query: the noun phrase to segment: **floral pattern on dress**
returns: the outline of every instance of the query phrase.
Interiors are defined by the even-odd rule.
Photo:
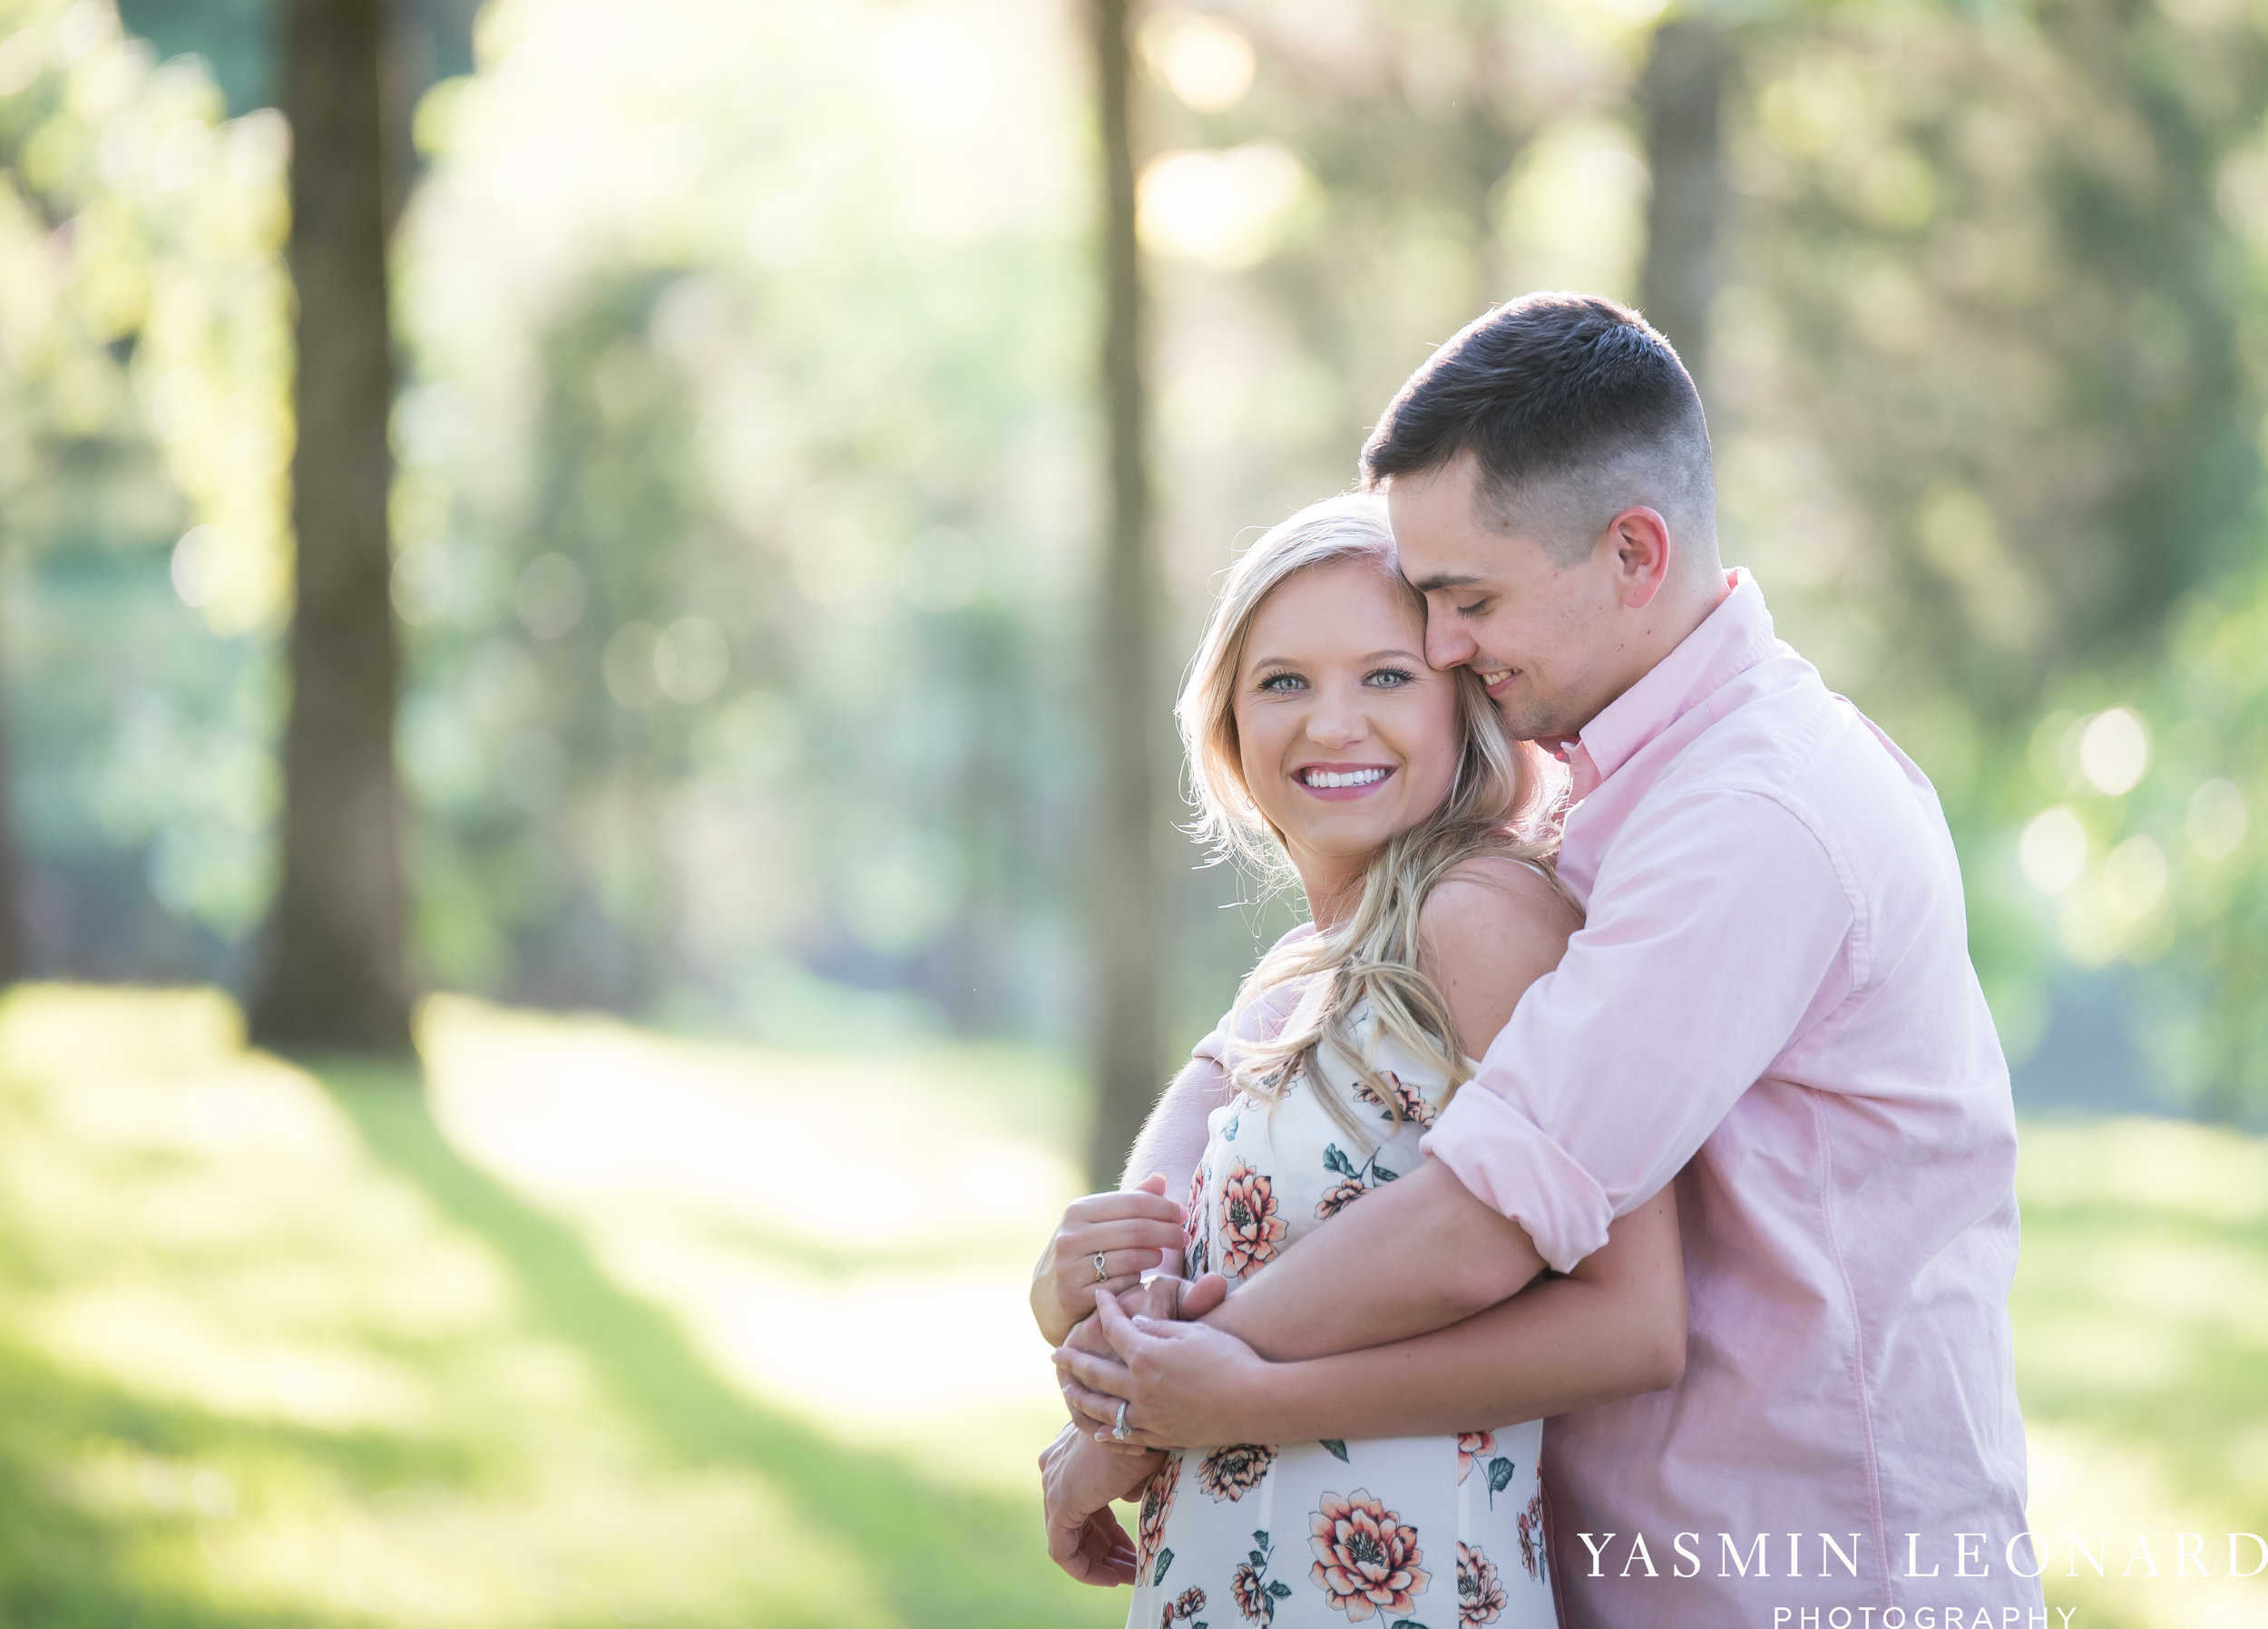
[[[1479,1547],[1460,1541],[1457,1547],[1457,1589],[1460,1629],[1474,1629],[1496,1622],[1505,1608],[1505,1597],[1498,1570]]]
[[[1207,1595],[1202,1588],[1191,1587],[1165,1607],[1160,1623],[1160,1629],[1170,1629],[1177,1620],[1189,1620],[1206,1606]],[[1198,1625],[1196,1629],[1203,1629],[1203,1625]]]
[[[1517,1527],[1523,1565],[1530,1577],[1540,1582],[1546,1580],[1549,1569],[1544,1536],[1544,1511],[1542,1492],[1540,1486],[1527,1507],[1519,1517]]]
[[[1247,1560],[1238,1564],[1232,1574],[1231,1584],[1232,1599],[1240,1615],[1248,1623],[1271,1624],[1275,1601],[1267,1593],[1263,1571],[1256,1564]]]
[[[1259,1529],[1252,1534],[1254,1546],[1246,1559],[1235,1567],[1231,1581],[1231,1595],[1239,1614],[1248,1624],[1271,1624],[1277,1603],[1291,1596],[1292,1587],[1281,1580],[1271,1581],[1266,1575],[1272,1561],[1272,1543],[1268,1531]]]
[[[1354,1091],[1359,1099],[1381,1110],[1381,1117],[1392,1122],[1397,1119],[1430,1130],[1434,1125],[1437,1112],[1425,1096],[1407,1086],[1393,1072],[1388,1071],[1382,1076],[1392,1097],[1391,1106],[1366,1083],[1357,1078]]]
[[[1138,1586],[1127,1624],[1133,1629],[1554,1629],[1549,1585],[1520,1567],[1520,1522],[1535,1487],[1540,1421],[1482,1430],[1365,1441],[1334,1439],[1200,1445],[1178,1455],[1141,1496]],[[1315,1068],[1266,1110],[1246,1094],[1212,1111],[1182,1234],[1184,1270],[1249,1277],[1364,1194],[1419,1168],[1421,1137],[1447,1084],[1358,1010],[1343,1050],[1325,1049]],[[1365,1058],[1382,1077],[1370,1104],[1358,1096],[1352,1058]],[[1545,1565],[1540,1517],[1530,1517],[1530,1543],[1539,1572]],[[1413,1098],[1396,1099],[1383,1077],[1389,1071]],[[1467,1546],[1452,1574],[1457,1539]],[[1183,1481],[1203,1491],[1180,1497]],[[1425,1114],[1412,1104],[1432,1093]]]
[[[1179,1454],[1169,1455],[1147,1485],[1139,1508],[1137,1541],[1137,1575],[1149,1574],[1155,1561],[1154,1583],[1161,1581],[1172,1557],[1172,1551],[1161,1548],[1165,1527],[1172,1507],[1183,1458]]]
[[[1207,1240],[1204,1214],[1204,1195],[1210,1176],[1201,1163],[1194,1173],[1190,1195],[1185,1210],[1184,1248],[1185,1277],[1193,1279],[1203,1275],[1207,1269]]]
[[[1277,1214],[1272,1179],[1241,1162],[1229,1171],[1224,1182],[1218,1213],[1222,1240],[1221,1272],[1242,1280],[1276,1257],[1288,1231],[1286,1220]]]
[[[1217,1448],[1207,1454],[1198,1468],[1198,1485],[1217,1502],[1236,1501],[1261,1484],[1278,1452],[1273,1446],[1259,1444],[1237,1444]]]
[[[1397,1173],[1379,1162],[1383,1149],[1375,1149],[1358,1166],[1334,1141],[1325,1144],[1322,1160],[1324,1169],[1340,1179],[1320,1197],[1315,1211],[1319,1221],[1328,1219],[1381,1184],[1399,1179]]]
[[[1493,1451],[1495,1445],[1494,1433],[1490,1431],[1459,1432],[1457,1439],[1459,1466],[1458,1479],[1461,1485],[1467,1479],[1475,1462]]]
[[[1318,1558],[1311,1567],[1310,1579],[1325,1593],[1327,1606],[1344,1613],[1350,1622],[1366,1621],[1380,1612],[1406,1613],[1430,1583],[1432,1575],[1419,1566],[1423,1557],[1417,1530],[1361,1488],[1346,1496],[1325,1492],[1311,1517],[1311,1546]]]

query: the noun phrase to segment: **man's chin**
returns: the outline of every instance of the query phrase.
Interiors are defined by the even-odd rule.
[[[1535,710],[1507,698],[1497,702],[1496,707],[1501,725],[1506,736],[1513,741],[1534,743],[1562,761],[1579,738],[1578,732],[1567,730],[1560,720],[1539,717]]]

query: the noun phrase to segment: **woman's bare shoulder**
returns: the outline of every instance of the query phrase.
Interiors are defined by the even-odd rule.
[[[1456,945],[1491,946],[1509,941],[1549,944],[1553,960],[1582,922],[1579,914],[1562,892],[1535,864],[1504,855],[1479,855],[1459,863],[1432,891],[1420,912],[1420,937],[1446,951]]]
[[[1478,1056],[1501,1029],[1527,987],[1557,966],[1580,918],[1570,903],[1533,867],[1504,856],[1487,856],[1461,863],[1438,883],[1419,912],[1420,965],[1442,990],[1466,1051]]]

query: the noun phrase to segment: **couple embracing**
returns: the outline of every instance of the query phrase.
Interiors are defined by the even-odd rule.
[[[2006,1067],[1970,960],[1956,854],[1928,779],[1774,632],[1759,587],[1718,561],[1710,451],[1698,395],[1670,346],[1638,317],[1602,298],[1538,295],[1488,313],[1436,354],[1396,396],[1363,454],[1369,492],[1320,502],[1267,532],[1230,570],[1178,709],[1206,832],[1223,850],[1290,867],[1312,914],[1264,957],[1143,1128],[1120,1191],[1076,1202],[1042,1256],[1031,1297],[1074,1419],[1042,1458],[1051,1553],[1074,1577],[1133,1586],[1133,1629],[1788,1624],[1956,1629],[2039,1621],[2006,1301],[2018,1248],[2014,1127]],[[1141,1501],[1131,1539],[1110,1512],[1113,1498]]]

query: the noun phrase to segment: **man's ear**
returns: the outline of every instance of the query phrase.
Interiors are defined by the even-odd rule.
[[[1650,605],[1667,579],[1673,561],[1673,545],[1667,523],[1662,515],[1651,507],[1635,506],[1619,512],[1609,524],[1608,535],[1615,552],[1616,572],[1622,602],[1630,610],[1642,610]]]

